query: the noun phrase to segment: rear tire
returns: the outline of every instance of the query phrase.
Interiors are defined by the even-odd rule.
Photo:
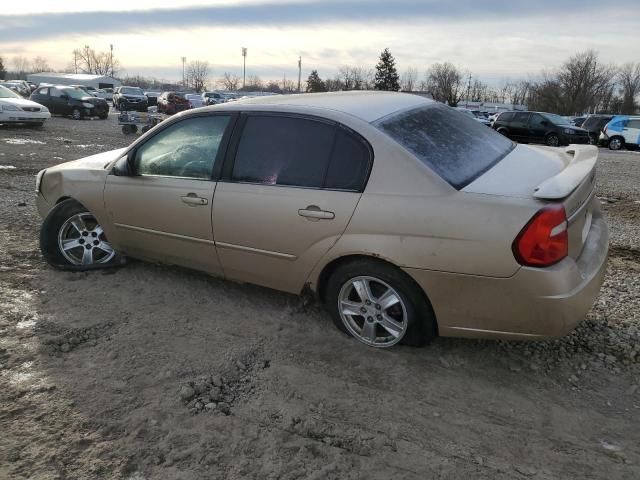
[[[71,198],[61,202],[54,207],[43,222],[40,233],[40,249],[46,261],[54,267],[64,269],[85,270],[116,265],[122,263],[122,259],[113,249],[108,242],[101,227],[91,213],[83,206]]]
[[[75,120],[81,120],[82,118],[82,113],[80,109],[76,108],[75,107],[72,111],[72,118]]]
[[[625,143],[623,138],[619,136],[615,136],[609,139],[608,148],[611,150],[616,151],[621,150],[624,146]]]
[[[409,276],[397,268],[385,263],[374,260],[358,259],[338,266],[329,279],[326,288],[326,305],[336,326],[342,331],[352,336],[366,345],[380,348],[389,347],[399,343],[412,346],[424,346],[438,334],[434,313],[425,295]],[[364,298],[360,291],[368,292],[369,298]]]

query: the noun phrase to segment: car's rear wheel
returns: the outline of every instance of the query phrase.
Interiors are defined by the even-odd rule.
[[[101,226],[93,215],[83,206],[72,199],[68,199],[61,202],[54,207],[43,223],[40,234],[40,246],[42,254],[50,265],[60,268],[86,269],[115,264],[119,260],[118,255],[108,241]]]
[[[622,137],[616,136],[612,137],[609,141],[608,148],[611,150],[620,150],[623,148],[624,144],[624,140]]]
[[[328,280],[325,299],[335,324],[341,330],[367,345],[374,347],[390,347],[399,343],[415,346],[424,346],[436,333],[436,324],[432,309],[424,295],[410,277],[400,270],[390,265],[373,260],[356,260],[337,267]]]
[[[557,147],[560,145],[560,140],[557,134],[548,134],[546,138],[546,143],[548,146]]]
[[[78,120],[82,119],[82,113],[80,109],[76,108],[75,107],[72,111],[72,117],[74,120]]]

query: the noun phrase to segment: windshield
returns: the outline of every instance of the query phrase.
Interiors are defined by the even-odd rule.
[[[121,88],[120,93],[124,94],[137,95],[144,95],[142,89],[133,87],[125,87]]]
[[[89,96],[88,93],[76,88],[61,88],[63,89],[59,89],[64,93],[66,93],[70,97],[76,99],[81,99],[86,97]]]
[[[475,120],[472,113],[459,112],[444,105],[435,103],[405,112],[384,117],[373,124],[413,154],[425,165],[430,168],[455,188],[459,190],[473,181],[511,152],[515,146],[509,139]]]
[[[17,94],[11,90],[5,87],[0,85],[0,98],[16,98],[20,99],[21,97]]]
[[[546,113],[541,114],[554,124],[557,125],[571,125],[569,121],[565,118],[559,115]]]

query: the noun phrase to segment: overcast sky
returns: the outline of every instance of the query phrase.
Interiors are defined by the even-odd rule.
[[[127,73],[149,75],[175,80],[182,76],[181,56],[210,62],[213,78],[220,77],[224,71],[242,74],[241,46],[248,47],[247,75],[256,74],[265,79],[297,78],[297,57],[302,55],[303,77],[316,68],[322,77],[333,75],[339,66],[345,64],[374,66],[381,50],[388,46],[396,58],[400,72],[411,66],[423,72],[434,62],[450,61],[488,83],[497,84],[506,79],[535,77],[543,69],[554,68],[575,52],[591,48],[599,51],[602,61],[618,63],[640,60],[640,0],[617,0],[614,4],[601,0],[445,0],[306,0],[111,0],[105,3],[73,0],[2,1],[0,20],[0,53],[9,67],[13,56],[44,56],[52,67],[63,68],[70,63],[72,49],[88,45],[97,50],[108,50],[110,44]]]

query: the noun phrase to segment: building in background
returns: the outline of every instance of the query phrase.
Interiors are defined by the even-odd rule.
[[[110,88],[115,88],[123,85],[119,80],[105,75],[85,74],[63,73],[44,72],[42,73],[27,74],[27,81],[37,84],[45,83],[61,85],[80,85],[88,87],[92,87],[97,89]]]

